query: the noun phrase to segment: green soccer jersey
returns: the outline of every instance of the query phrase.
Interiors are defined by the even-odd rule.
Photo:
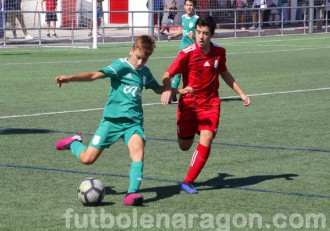
[[[129,63],[127,58],[122,58],[114,61],[108,66],[99,70],[104,73],[104,78],[109,77],[111,78],[111,84],[110,93],[106,104],[104,110],[103,117],[108,118],[127,118],[133,121],[142,125],[143,123],[143,117],[142,100],[141,98],[143,87],[152,89],[156,89],[161,87],[157,81],[156,81],[151,73],[149,68],[145,66],[137,70]]]
[[[185,14],[183,15],[182,16],[182,38],[179,49],[181,50],[185,47],[195,42],[197,40],[193,39],[190,39],[188,35],[191,31],[194,35],[195,33],[195,27],[198,16],[196,15],[192,15],[194,16],[190,17],[186,14]]]

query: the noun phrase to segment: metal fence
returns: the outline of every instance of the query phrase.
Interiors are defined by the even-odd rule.
[[[143,34],[153,34],[158,41],[167,40],[167,34],[159,34],[159,28],[165,23],[166,17],[165,13],[161,25],[153,25],[153,17],[154,13],[158,15],[158,23],[160,20],[161,11],[104,11],[104,14],[128,14],[129,23],[125,24],[114,24],[102,22],[99,29],[99,33],[95,36],[89,36],[89,32],[88,23],[79,23],[80,19],[90,12],[74,11],[57,11],[57,14],[67,18],[66,24],[58,24],[56,29],[59,38],[50,38],[46,37],[46,27],[44,21],[44,11],[21,11],[26,21],[25,26],[27,31],[33,38],[26,39],[22,31],[22,27],[17,20],[16,26],[19,36],[15,37],[11,35],[13,28],[5,19],[5,14],[11,12],[2,10],[0,20],[0,46],[21,45],[80,45],[82,44],[90,46],[93,42],[99,43],[128,42],[133,41],[136,36]],[[300,6],[302,7],[271,7],[264,9],[242,8],[244,9],[203,9],[196,12],[199,15],[213,15],[217,22],[216,37],[224,38],[251,37],[256,37],[295,34],[329,33],[329,12],[328,5],[322,8],[318,7]],[[180,20],[176,20],[176,24],[171,25],[169,29],[169,34],[174,33],[180,29]],[[319,17],[319,10],[323,11],[323,17]],[[293,18],[291,12],[296,12],[297,17]],[[179,17],[185,12],[179,11],[177,17]],[[286,12],[290,12],[291,17],[285,16]]]

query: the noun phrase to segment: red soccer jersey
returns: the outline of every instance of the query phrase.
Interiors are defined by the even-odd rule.
[[[57,4],[57,0],[45,0],[46,4],[46,11],[55,11],[56,9]]]
[[[182,73],[183,87],[189,86],[194,89],[194,93],[192,94],[181,95],[180,99],[187,105],[196,106],[219,105],[220,103],[219,95],[218,91],[219,87],[219,72],[223,72],[227,71],[226,62],[226,52],[224,48],[219,45],[211,43],[210,46],[210,51],[205,55],[200,49],[196,43],[194,43],[181,50],[177,57],[172,64],[167,70],[171,76]]]

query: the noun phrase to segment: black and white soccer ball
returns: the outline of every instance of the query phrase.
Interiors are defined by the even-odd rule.
[[[99,179],[93,178],[87,178],[82,181],[78,187],[77,192],[78,198],[84,206],[85,205],[96,205],[100,203],[101,203],[104,198],[105,194],[105,189],[103,184]]]

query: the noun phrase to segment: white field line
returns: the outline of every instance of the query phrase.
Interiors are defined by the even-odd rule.
[[[50,115],[62,114],[73,113],[87,112],[92,111],[97,111],[105,109],[103,108],[94,108],[90,109],[86,109],[74,110],[66,111],[52,112],[38,113],[32,114],[14,115],[4,116],[0,116],[0,119],[23,118],[21,117],[32,117]],[[330,86],[326,88],[306,89],[287,91],[269,93],[267,93],[249,94],[250,97],[263,96],[276,95],[283,94],[298,93],[316,91],[330,90]],[[221,97],[221,99],[235,99],[239,97],[237,96],[230,96],[226,97]],[[143,104],[143,106],[148,106],[159,105],[162,103],[158,102],[160,103],[153,103]]]
[[[228,52],[227,55],[233,55],[252,54],[259,54],[268,53],[283,52],[300,51],[311,50],[330,49],[330,46],[322,46],[314,47],[316,46],[311,47],[307,47],[305,46],[301,48],[277,49],[264,51],[256,51],[242,52],[234,53]],[[8,63],[2,62],[1,61],[0,66],[21,65],[51,64],[68,63],[74,63],[95,62],[109,62],[113,60],[114,59],[100,59],[98,60],[81,60],[55,61],[32,62],[12,63]],[[177,56],[166,56],[162,57],[150,57],[149,60],[166,59],[173,59]],[[263,46],[267,46],[265,45],[260,45]]]

